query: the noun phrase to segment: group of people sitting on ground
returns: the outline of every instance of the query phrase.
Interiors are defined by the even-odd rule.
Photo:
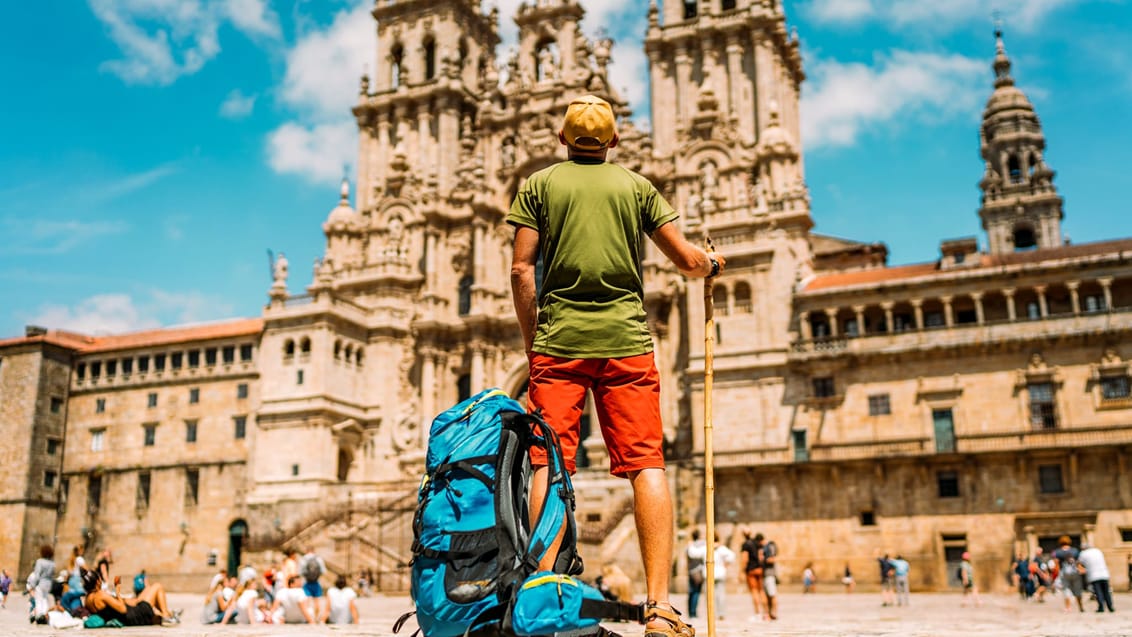
[[[89,628],[108,626],[140,626],[178,623],[180,612],[169,609],[164,588],[160,583],[148,583],[143,573],[134,578],[132,597],[122,593],[120,576],[109,579],[110,551],[103,549],[95,569],[88,569],[80,547],[74,547],[68,569],[62,569],[56,574],[53,546],[43,545],[27,582],[27,589],[31,597],[29,604],[29,619],[32,624],[48,624],[60,628],[83,625]]]
[[[201,619],[202,623],[273,624],[356,624],[360,619],[355,601],[358,595],[342,575],[337,576],[334,586],[324,591],[320,580],[327,571],[324,561],[309,549],[301,558],[296,551],[288,553],[282,565],[274,565],[261,573],[248,564],[240,568],[237,576],[228,576],[223,569],[213,579],[204,601]]]

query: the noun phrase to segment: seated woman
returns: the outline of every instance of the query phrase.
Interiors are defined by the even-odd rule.
[[[86,592],[85,605],[92,615],[97,615],[106,621],[117,620],[125,626],[161,625],[164,620],[176,624],[180,619],[168,607],[164,587],[158,583],[149,583],[136,598],[123,599],[120,590],[120,577],[116,576],[113,585],[113,594],[103,589],[102,577],[98,570],[83,572],[83,587]]]

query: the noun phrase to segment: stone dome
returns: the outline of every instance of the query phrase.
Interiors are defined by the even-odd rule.
[[[330,226],[339,226],[352,224],[356,216],[354,209],[350,206],[349,199],[349,184],[347,180],[343,179],[340,193],[341,197],[337,206],[330,212],[326,223]]]

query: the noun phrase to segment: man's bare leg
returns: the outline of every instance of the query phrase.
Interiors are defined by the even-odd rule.
[[[634,513],[646,581],[647,599],[664,607],[669,607],[669,579],[673,548],[673,508],[664,469],[650,468],[631,473],[629,478],[634,494]],[[648,622],[648,627],[668,627],[669,623],[659,618]]]

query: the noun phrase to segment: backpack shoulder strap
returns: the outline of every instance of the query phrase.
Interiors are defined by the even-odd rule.
[[[644,624],[646,620],[644,604],[635,604],[619,601],[602,601],[586,598],[581,601],[580,616],[589,618],[606,619],[622,622],[633,622]]]

